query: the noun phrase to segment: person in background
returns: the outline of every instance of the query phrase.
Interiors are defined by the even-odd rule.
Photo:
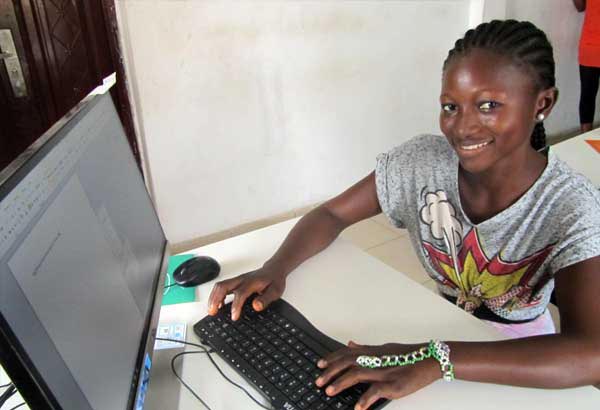
[[[600,71],[600,0],[573,0],[576,9],[580,12],[585,12],[585,16],[579,43],[579,66],[581,86],[581,91],[579,107],[580,125],[581,132],[585,132],[590,131],[593,127],[596,95],[599,87]]]

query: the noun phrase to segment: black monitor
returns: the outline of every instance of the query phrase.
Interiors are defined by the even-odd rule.
[[[0,362],[31,408],[94,410],[141,409],[147,384],[167,262],[167,242],[109,94],[88,97],[49,130],[26,152],[0,173]]]

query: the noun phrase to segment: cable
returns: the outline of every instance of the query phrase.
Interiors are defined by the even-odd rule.
[[[187,388],[194,397],[202,403],[208,410],[212,410],[188,384],[183,380],[181,376],[178,375],[175,369],[175,361],[177,358],[186,354],[207,354],[208,356],[208,351],[204,350],[205,351],[183,352],[179,353],[174,356],[171,361],[171,369],[176,378],[181,382],[183,386]]]
[[[167,280],[168,284],[162,289],[167,289],[163,291],[163,298],[169,292],[170,288],[170,287],[174,285],[174,283],[171,283],[171,278],[169,274],[167,274]]]
[[[168,341],[180,343],[193,346],[202,349],[202,351],[184,352],[180,352],[173,357],[171,361],[171,368],[174,374],[187,389],[207,408],[210,410],[210,408],[182,379],[175,370],[174,363],[177,358],[187,354],[202,353],[207,354],[207,356],[213,365],[221,375],[226,380],[231,384],[240,389],[253,401],[262,408],[269,410],[273,410],[272,408],[264,405],[255,398],[242,386],[236,383],[227,376],[216,363],[210,354],[214,352],[214,350],[207,350],[205,346],[203,345],[190,342],[185,342],[180,340],[165,338],[156,338],[156,340]]]
[[[23,402],[15,406],[8,410],[14,410],[25,405],[27,403]]]
[[[6,391],[0,395],[0,407],[1,407],[18,391],[13,383],[10,383]]]
[[[4,388],[9,386],[12,385],[12,381],[11,383],[3,384],[5,385],[0,385],[0,388]]]

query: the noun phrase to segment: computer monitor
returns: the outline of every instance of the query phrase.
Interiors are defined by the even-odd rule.
[[[113,410],[142,408],[162,296],[167,257],[167,242],[109,94],[89,96],[46,133],[25,153],[0,174],[0,362],[31,408]]]

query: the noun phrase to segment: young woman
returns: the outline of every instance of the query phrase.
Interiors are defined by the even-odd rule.
[[[440,125],[445,137],[421,135],[378,157],[375,171],[351,188],[306,215],[295,226],[277,252],[261,269],[216,284],[209,299],[209,313],[215,314],[228,294],[233,294],[232,316],[236,319],[245,300],[257,292],[251,306],[260,311],[283,294],[287,276],[304,261],[329,245],[345,227],[383,211],[396,226],[407,228],[419,258],[445,298],[518,339],[493,342],[432,342],[415,345],[390,343],[379,346],[360,346],[353,343],[318,362],[323,371],[316,384],[325,388],[326,393],[332,396],[361,381],[372,385],[356,405],[356,410],[366,409],[379,398],[400,398],[442,377],[532,387],[559,388],[600,383],[600,207],[600,194],[588,181],[545,150],[544,120],[550,113],[557,99],[552,48],[543,32],[530,23],[511,20],[483,23],[456,42],[443,66]],[[546,309],[554,289],[561,317],[561,333],[556,334]]]

